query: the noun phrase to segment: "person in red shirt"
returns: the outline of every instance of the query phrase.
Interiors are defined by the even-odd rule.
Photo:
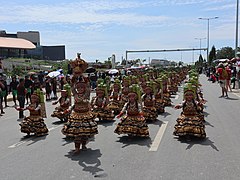
[[[226,87],[226,82],[227,76],[228,76],[224,66],[223,63],[220,63],[217,69],[217,73],[219,76],[218,81],[219,79],[220,86],[222,90],[222,95],[219,97],[224,97],[224,94],[226,94],[225,98],[226,96],[228,99],[228,95]]]

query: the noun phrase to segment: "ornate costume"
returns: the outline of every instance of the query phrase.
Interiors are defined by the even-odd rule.
[[[93,113],[95,117],[99,118],[99,120],[108,120],[113,121],[115,116],[114,115],[112,112],[112,110],[107,107],[108,102],[107,87],[103,83],[99,83],[96,90],[96,97],[93,97],[92,100],[91,104]]]
[[[146,85],[145,92],[146,93],[142,96],[143,106],[143,114],[146,121],[156,121],[157,119],[158,114],[157,113],[157,109],[155,107],[155,96],[153,90],[154,88],[155,90],[155,85],[153,81],[148,81]]]
[[[201,138],[206,138],[205,127],[202,120],[199,117],[198,109],[197,106],[198,102],[194,99],[194,91],[192,88],[191,84],[187,84],[187,85],[184,90],[184,93],[185,99],[182,104],[183,105],[175,106],[179,108],[182,107],[183,110],[181,114],[177,120],[177,124],[174,127],[175,129],[173,134],[180,137],[185,136],[193,136]]]
[[[88,139],[92,137],[98,133],[97,123],[95,122],[93,113],[91,111],[91,107],[89,101],[89,96],[90,88],[88,79],[83,76],[82,73],[87,69],[88,65],[84,60],[80,58],[80,54],[78,54],[78,56],[75,61],[71,61],[71,66],[73,69],[72,87],[72,91],[74,98],[74,106],[72,107],[72,111],[68,119],[68,121],[64,126],[62,130],[63,134],[70,137],[74,137],[75,147],[75,153],[79,153],[80,149],[80,145],[82,145],[82,149],[86,149],[86,144]]]
[[[119,113],[121,110],[121,104],[119,103],[121,98],[121,94],[120,89],[121,91],[121,85],[119,80],[117,79],[116,79],[113,85],[112,90],[110,97],[110,102],[108,106],[109,109],[113,110],[115,115],[119,114]]]
[[[117,127],[114,132],[118,134],[127,134],[130,136],[148,137],[149,135],[148,127],[142,113],[141,108],[141,104],[139,104],[138,99],[139,101],[141,97],[140,92],[140,88],[137,86],[139,85],[134,85],[130,86],[130,91],[128,95],[129,95],[129,100],[124,106],[121,112],[118,116],[119,117],[123,116],[120,123],[118,123]]]
[[[51,115],[52,117],[56,117],[60,119],[62,121],[67,121],[68,117],[70,113],[70,108],[69,110],[70,104],[70,99],[66,90],[62,90],[61,92],[62,94],[58,101],[54,102],[53,105],[57,104],[58,103],[61,105],[57,107],[56,107],[52,114]]]
[[[37,94],[37,92],[34,92],[32,96],[31,95],[32,103],[25,109],[24,110],[28,109],[30,112],[30,116],[27,117],[23,119],[23,120],[20,124],[21,128],[21,132],[26,133],[29,135],[31,134],[29,133],[33,133],[37,136],[40,136],[48,134],[48,130],[43,118],[42,111],[42,105],[40,105],[44,102],[42,100],[44,99],[43,95]],[[34,100],[32,99],[36,99],[36,101]],[[40,97],[41,96],[43,97]]]

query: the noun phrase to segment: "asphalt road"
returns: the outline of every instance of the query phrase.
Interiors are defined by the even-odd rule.
[[[170,107],[166,107],[166,113],[158,117],[159,121],[149,125],[150,135],[150,139],[134,138],[130,140],[125,136],[118,135],[113,132],[119,120],[112,123],[99,123],[99,134],[88,145],[88,150],[83,152],[76,156],[72,156],[70,152],[74,147],[74,143],[70,140],[65,139],[61,132],[62,125],[55,119],[50,116],[55,106],[52,106],[50,102],[46,102],[48,118],[45,121],[50,131],[48,136],[42,137],[36,137],[24,138],[25,134],[21,133],[19,129],[18,112],[12,107],[5,109],[6,114],[0,118],[0,180],[52,180],[56,179],[61,180],[76,179],[80,180],[97,179],[122,180],[213,180],[238,180],[240,176],[240,150],[239,132],[240,122],[239,118],[240,114],[240,95],[229,92],[229,99],[219,98],[221,94],[219,85],[207,81],[204,75],[200,79],[202,85],[204,96],[207,101],[205,109],[206,128],[207,138],[204,140],[197,140],[181,142],[172,135],[174,128],[175,122],[181,111]],[[182,97],[182,87],[179,87],[180,92],[172,98],[173,104],[181,103]]]

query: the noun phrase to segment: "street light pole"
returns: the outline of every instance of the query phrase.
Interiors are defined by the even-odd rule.
[[[205,18],[199,18],[197,19],[203,20],[207,20],[207,61],[209,64],[209,48],[210,34],[210,20],[216,19],[220,17],[215,16],[217,17]]]
[[[235,57],[237,57],[237,54],[238,50],[237,52],[238,48],[238,20],[239,6],[239,0],[237,0],[236,15],[236,35],[235,39],[236,37],[235,42]]]
[[[201,54],[201,42],[203,39],[207,39],[205,38],[195,38],[195,39],[200,41],[200,56]]]

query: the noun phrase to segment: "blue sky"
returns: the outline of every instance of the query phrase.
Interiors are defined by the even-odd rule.
[[[219,18],[210,21],[210,48],[213,44],[217,49],[228,46],[235,48],[236,5],[236,0],[147,0],[122,0],[70,0],[10,0],[12,1],[1,2],[0,11],[0,30],[5,30],[9,33],[15,33],[18,31],[40,31],[41,45],[66,45],[66,58],[71,59],[75,58],[77,52],[81,52],[84,59],[88,61],[105,60],[115,53],[117,61],[121,61],[122,57],[125,58],[125,50],[145,50],[168,49],[195,48],[200,48],[200,40],[195,38],[207,38],[207,21],[198,19],[199,17],[206,18],[218,16]],[[156,58],[187,62],[188,63],[196,60],[201,52],[198,51],[193,52],[138,53],[129,54],[128,59],[149,59]],[[201,39],[201,47],[207,47],[207,39]],[[206,52],[202,52],[203,56],[206,57]]]

